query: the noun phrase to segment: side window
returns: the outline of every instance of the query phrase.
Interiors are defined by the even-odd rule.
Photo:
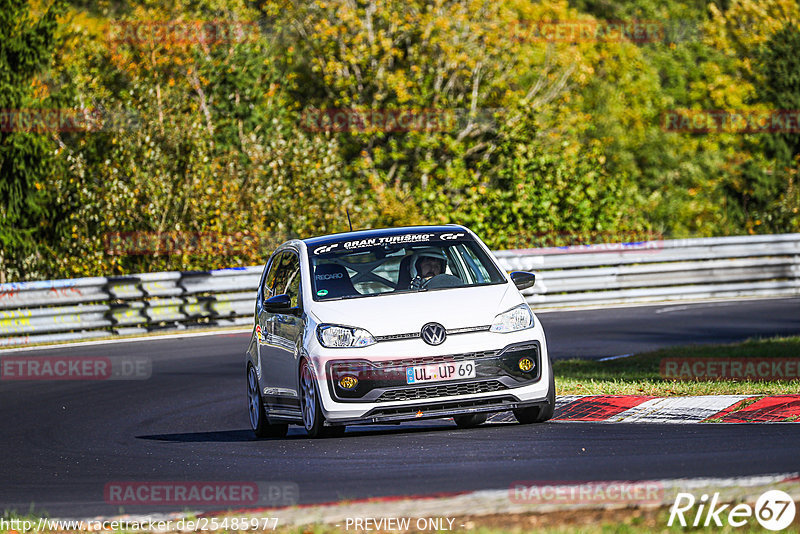
[[[460,263],[458,263],[457,258],[459,258],[459,254],[454,247],[443,247],[442,251],[448,259],[446,268],[443,274],[449,274],[464,279],[463,269]]]
[[[272,295],[286,294],[290,297],[292,306],[295,307],[299,305],[300,286],[300,262],[298,256],[291,252],[285,251],[275,261],[276,268],[274,278],[271,285],[272,291]]]
[[[268,273],[264,279],[264,283],[262,289],[263,298],[267,299],[275,295],[273,290],[276,276],[281,257],[286,253],[281,253],[281,254],[274,256],[270,265]]]
[[[463,258],[468,263],[469,270],[475,279],[473,283],[484,283],[491,280],[491,277],[483,264],[472,249],[472,248],[464,245],[460,245],[464,253]]]
[[[276,260],[276,269],[275,276],[271,284],[272,294],[275,295],[284,294],[287,283],[287,275],[288,277],[286,263],[289,258],[289,252],[283,252]]]
[[[291,306],[295,307],[299,306],[300,292],[300,279],[301,279],[299,258],[294,254],[289,254],[290,260],[287,264],[287,274],[288,272],[287,283],[285,293],[291,298]]]

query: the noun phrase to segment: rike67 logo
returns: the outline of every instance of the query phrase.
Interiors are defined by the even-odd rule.
[[[714,493],[709,500],[709,495],[704,494],[697,500],[691,493],[678,493],[675,502],[670,509],[668,526],[672,526],[676,519],[680,526],[705,527],[714,526],[721,527],[726,524],[736,528],[746,525],[754,517],[763,528],[773,531],[779,531],[788,527],[795,520],[796,506],[791,496],[781,490],[769,490],[760,496],[754,506],[744,503],[734,505],[728,504],[720,504],[720,493]]]

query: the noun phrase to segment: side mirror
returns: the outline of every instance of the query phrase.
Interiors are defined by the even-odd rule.
[[[274,313],[288,313],[292,310],[290,297],[284,293],[279,295],[276,295],[268,299],[264,303],[264,308],[267,312]]]
[[[522,271],[515,271],[510,273],[510,277],[519,291],[532,287],[535,283],[535,274],[530,272]]]

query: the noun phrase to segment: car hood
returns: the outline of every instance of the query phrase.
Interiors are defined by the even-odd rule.
[[[520,293],[511,283],[465,288],[452,288],[413,293],[385,294],[362,298],[313,303],[312,312],[319,323],[331,323],[364,328],[376,336],[380,336],[418,332],[423,325],[429,322],[438,322],[448,329],[491,325],[496,315],[524,302]]]

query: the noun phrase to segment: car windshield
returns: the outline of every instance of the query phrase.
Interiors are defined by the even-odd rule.
[[[312,289],[315,300],[329,300],[364,297],[382,294],[469,287],[507,282],[505,277],[476,241],[465,232],[423,232],[387,236],[367,237],[360,239],[345,239],[309,247],[309,254],[312,277]]]

